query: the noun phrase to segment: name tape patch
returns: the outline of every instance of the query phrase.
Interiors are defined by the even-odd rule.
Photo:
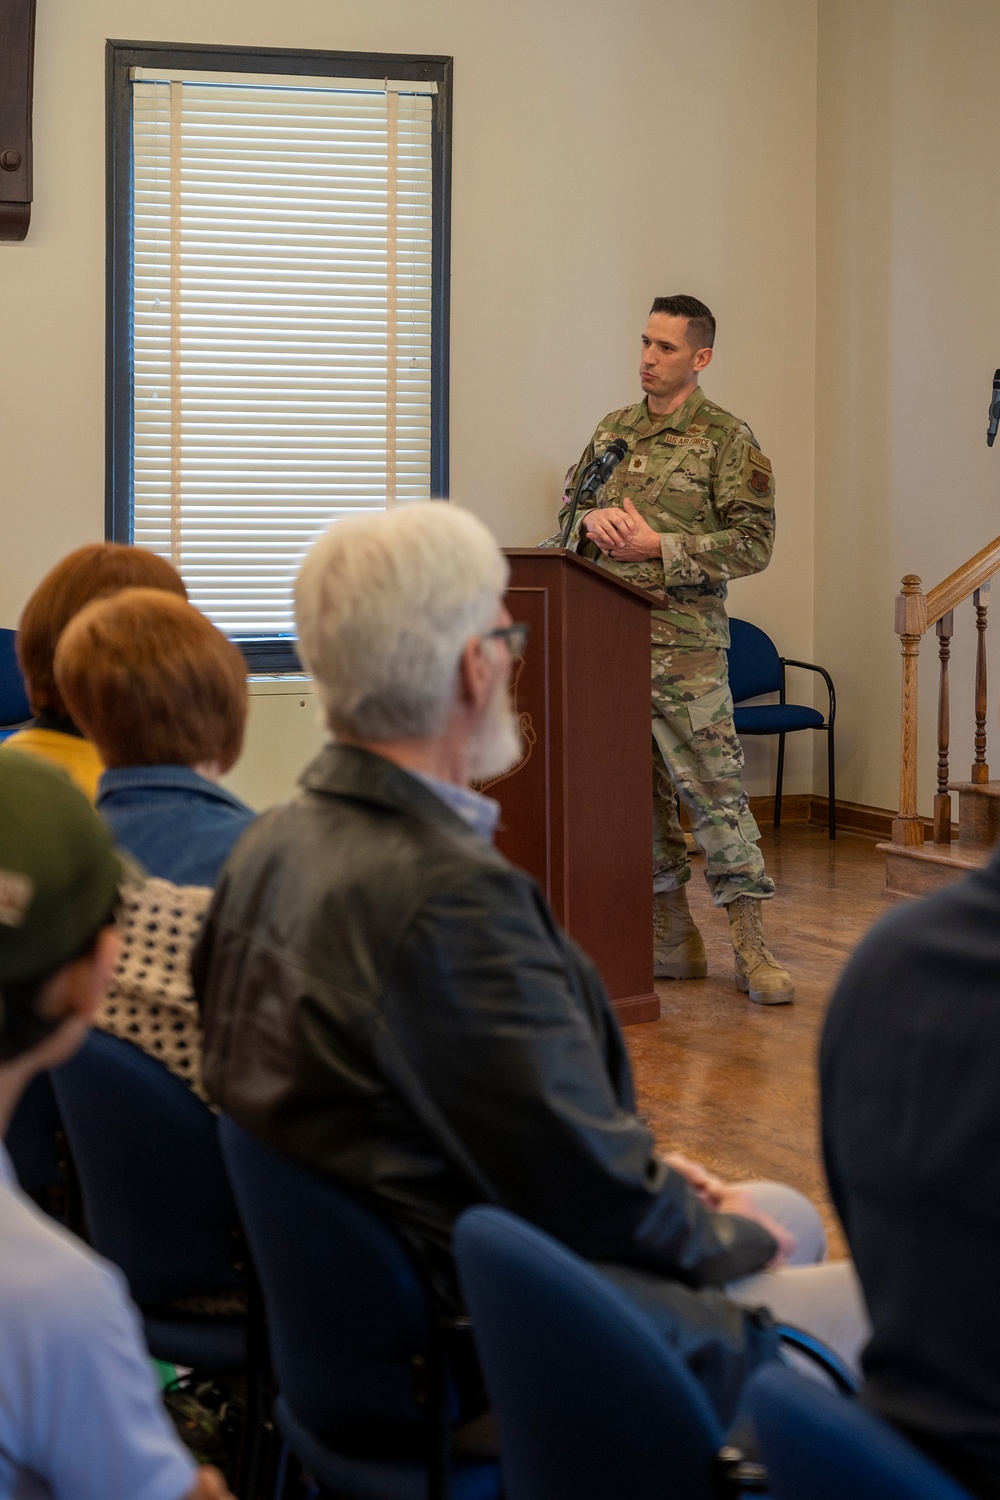
[[[707,452],[711,450],[712,444],[708,439],[691,436],[687,434],[677,434],[664,432],[656,435],[656,441],[665,443],[670,445],[687,447],[700,452]]]

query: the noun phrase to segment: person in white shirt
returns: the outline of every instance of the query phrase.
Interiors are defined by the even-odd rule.
[[[0,1144],[0,1500],[233,1500],[219,1471],[196,1465],[167,1419],[137,1315],[120,1272],[51,1221],[18,1189],[9,1157]],[[118,948],[114,917],[123,870],[108,833],[83,795],[60,773],[27,756],[11,754],[0,759],[0,1134],[5,1133],[19,1099],[32,1077],[67,1060],[80,1046],[115,964]]]

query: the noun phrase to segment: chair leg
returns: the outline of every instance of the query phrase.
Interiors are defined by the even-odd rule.
[[[280,1440],[280,1448],[270,1500],[285,1500],[285,1495],[288,1479],[289,1459],[290,1455],[288,1445],[284,1440]]]
[[[828,730],[828,788],[829,810],[829,836],[832,841],[836,839],[836,800],[834,731],[832,725]]]
[[[785,744],[785,733],[780,733],[779,738],[779,747],[778,752],[774,816],[773,825],[775,829],[780,828]]]
[[[451,1436],[448,1406],[448,1389],[447,1384],[448,1368],[443,1329],[433,1326],[427,1352],[429,1397],[428,1430],[427,1500],[449,1500],[451,1489]]]

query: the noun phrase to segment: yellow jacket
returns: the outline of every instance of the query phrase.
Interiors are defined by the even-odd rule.
[[[105,768],[96,748],[89,740],[57,730],[30,726],[10,736],[2,745],[1,749],[12,749],[35,757],[64,771],[92,803],[96,800],[99,778]]]

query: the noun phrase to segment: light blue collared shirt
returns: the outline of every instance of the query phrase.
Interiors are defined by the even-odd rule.
[[[103,1500],[127,1496],[131,1500],[181,1500],[195,1485],[196,1467],[167,1418],[145,1348],[138,1313],[129,1298],[122,1274],[41,1213],[18,1187],[9,1156],[0,1145],[0,1500]]]
[[[487,842],[493,842],[502,807],[499,802],[472,789],[418,772],[412,772],[422,782],[470,827],[475,832]]]

